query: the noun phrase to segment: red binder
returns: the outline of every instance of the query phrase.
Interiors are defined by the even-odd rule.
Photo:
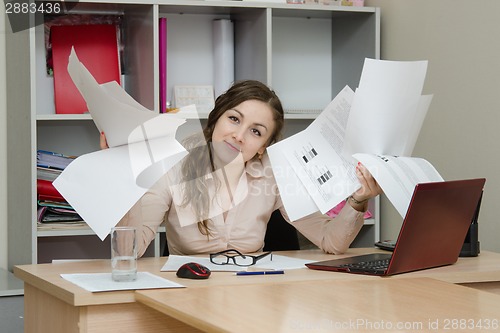
[[[45,200],[60,202],[65,202],[65,200],[63,196],[56,190],[51,181],[44,180],[40,179],[37,179],[37,188],[38,200],[44,201]]]
[[[68,63],[68,59],[72,46],[74,46],[80,60],[92,74],[98,83],[102,84],[111,81],[116,81],[120,84],[120,73],[119,52],[117,36],[117,26],[108,24],[100,24],[98,25],[77,25],[51,26],[51,32],[52,56],[53,60],[54,80],[55,109],[57,114],[79,114],[87,112],[88,109],[85,101],[71,79],[67,70]]]

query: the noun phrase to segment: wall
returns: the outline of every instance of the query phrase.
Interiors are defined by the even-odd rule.
[[[5,51],[5,6],[1,6],[0,13],[0,268],[7,269],[7,214],[6,210],[7,204],[6,197],[7,199],[6,160],[6,143],[7,139],[6,134],[6,94]]]
[[[365,5],[381,7],[381,58],[389,60],[429,60],[424,94],[433,93],[434,97],[413,154],[425,158],[437,168],[445,179],[453,179],[483,177],[487,179],[479,221],[481,248],[500,252],[498,237],[500,233],[500,221],[497,217],[497,200],[500,196],[500,158],[498,152],[500,113],[500,52],[498,14],[500,10],[500,0],[441,0],[437,1],[423,0],[366,0]],[[402,220],[386,200],[382,200],[382,237],[395,239]]]

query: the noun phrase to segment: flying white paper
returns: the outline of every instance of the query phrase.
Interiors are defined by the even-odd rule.
[[[407,62],[386,61],[366,59],[358,89],[354,93],[347,85],[306,129],[268,148],[268,152],[284,206],[292,221],[310,214],[318,210],[325,213],[334,207],[360,187],[355,171],[357,161],[351,156],[356,153],[386,154],[410,157],[432,98],[432,96],[421,96],[427,65],[427,61]]]
[[[131,97],[115,82],[100,85],[78,59],[73,49],[69,57],[68,72],[87,103],[91,115],[100,131],[104,131],[110,148],[80,156],[67,167],[53,183],[54,186],[102,240],[108,235],[110,230],[155,182],[188,153],[175,139],[176,129],[186,121],[177,117],[171,117],[167,114],[157,114],[144,108]]]
[[[426,74],[427,61],[394,61],[366,59],[364,64],[359,86],[352,102],[349,119],[347,126],[344,144],[344,154],[349,157],[355,153],[364,153],[383,154],[403,156],[411,156],[412,151],[432,97],[421,95]]]
[[[353,156],[362,163],[373,175],[389,200],[393,205],[401,216],[404,218],[410,203],[415,187],[418,183],[439,182],[444,180],[435,168],[429,162],[424,159],[415,157],[403,157],[358,153]]]

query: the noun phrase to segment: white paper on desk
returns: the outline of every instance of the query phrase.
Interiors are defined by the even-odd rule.
[[[313,262],[312,260],[308,260],[304,259],[288,257],[289,256],[278,255],[272,254],[272,261],[262,262],[258,262],[254,267],[258,269],[286,270],[306,268],[305,264],[308,263]]]
[[[111,83],[99,85],[78,58],[72,49],[68,66],[68,71],[85,100],[97,127],[105,132],[110,148],[80,156],[67,167],[53,183],[56,188],[102,240],[108,235],[110,230],[155,182],[188,153],[175,139],[176,130],[186,120],[166,114],[157,114],[146,109],[136,102],[119,86]]]
[[[277,270],[296,269],[305,268],[305,264],[313,261],[307,260],[272,254],[272,258],[269,256],[265,257],[258,261],[256,265],[245,267],[234,265],[217,265],[212,263],[208,257],[183,256],[171,255],[168,257],[167,261],[161,269],[161,271],[176,271],[184,264],[190,262],[195,262],[203,265],[213,271],[238,271],[257,270],[261,269],[266,270]]]
[[[418,183],[439,182],[444,180],[435,168],[425,159],[413,157],[399,157],[383,155],[367,154],[358,153],[353,156],[362,163],[372,174],[379,184],[384,193],[402,217],[405,217],[415,187]]]
[[[177,271],[183,264],[191,262],[195,262],[204,266],[208,268],[212,271],[242,271],[246,269],[240,266],[232,265],[217,265],[212,263],[208,257],[209,256],[205,257],[187,256],[173,255],[169,255],[165,264],[161,269],[161,271]]]
[[[92,273],[70,274],[61,274],[61,277],[88,291],[93,292],[115,291],[122,290],[154,289],[165,288],[184,288],[185,286],[150,273],[148,272],[137,272],[137,279],[133,281],[123,281],[117,282],[112,280],[111,273]]]

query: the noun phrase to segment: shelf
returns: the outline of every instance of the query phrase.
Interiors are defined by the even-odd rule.
[[[244,12],[253,9],[258,9],[263,10],[271,8],[275,15],[291,17],[322,18],[329,18],[341,15],[348,15],[354,13],[375,13],[376,7],[335,6],[316,4],[291,4],[271,2],[259,1],[203,1],[183,0],[181,4],[178,0],[159,0],[158,4],[160,7],[160,13],[193,14],[205,15],[212,14],[223,14],[227,15]]]
[[[62,228],[46,230],[41,230],[37,228],[37,236],[40,237],[51,237],[72,236],[78,236],[95,235],[94,231],[89,227],[67,227],[69,228],[60,227]]]
[[[291,120],[295,119],[302,120],[300,119],[308,120],[315,119],[320,113],[321,112],[316,110],[311,112],[307,111],[302,113],[287,113],[285,110],[284,119],[291,119]],[[185,119],[205,119],[209,118],[207,113],[202,113],[198,114],[194,112],[187,112],[185,113],[179,114],[173,113],[170,115],[175,115],[179,117],[181,117]]]
[[[43,115],[37,115],[37,121],[63,121],[86,120],[92,120],[91,114],[45,114]],[[314,119],[321,113],[318,111],[298,113],[289,113],[285,111],[284,119],[303,119],[307,120]],[[183,118],[188,119],[208,119],[208,113],[201,114],[187,113],[182,115]],[[176,115],[174,112],[170,115]]]
[[[88,227],[74,228],[70,227],[67,229],[41,230],[37,230],[37,235],[36,239],[38,246],[41,244],[58,244],[59,241],[67,246],[70,243],[75,244],[82,249],[86,246],[81,246],[81,242],[86,242],[82,238],[78,239],[78,237],[84,237],[87,241],[91,241],[93,247],[97,247],[108,250],[109,248],[106,242],[109,242],[109,236],[102,241],[97,237],[93,230]],[[162,246],[160,243],[161,239],[160,234],[166,232],[165,226],[160,226],[157,231],[156,235],[151,245],[152,247],[152,251],[151,255],[158,257],[162,255],[161,250]],[[46,250],[50,252],[50,245]],[[64,239],[69,237],[69,239]]]
[[[42,230],[37,230],[38,237],[54,237],[75,236],[82,236],[95,235],[94,231],[89,227],[70,227],[66,228],[62,227],[60,229]],[[166,228],[163,226],[159,226],[157,233],[166,232]]]
[[[368,218],[370,219],[365,219],[364,224],[365,225],[375,225],[376,223],[374,218]]]
[[[121,14],[122,18],[123,87],[130,96],[146,108],[157,113],[159,109],[159,18],[167,17],[167,100],[172,101],[173,86],[182,84],[197,85],[214,85],[213,21],[217,19],[230,19],[234,24],[234,80],[257,79],[273,88],[282,101],[287,122],[283,137],[290,136],[308,126],[345,85],[357,88],[365,57],[380,59],[380,9],[372,7],[362,7],[290,4],[256,1],[144,0],[81,0],[70,1],[72,9],[61,14]],[[45,25],[39,24],[24,32],[6,34],[6,61],[10,64],[7,69],[8,91],[7,107],[9,111],[7,142],[15,142],[16,149],[7,153],[7,167],[8,191],[13,199],[8,202],[9,239],[13,239],[8,245],[9,266],[23,262],[37,262],[38,240],[48,247],[53,241],[55,253],[67,241],[82,244],[95,234],[88,228],[73,228],[58,230],[36,230],[36,150],[42,149],[78,156],[99,150],[99,133],[90,114],[55,114],[53,78],[46,76]],[[209,114],[186,114],[187,123],[180,128],[177,136],[179,140],[199,129]],[[373,219],[365,220],[367,235],[362,244],[372,244],[379,236],[378,200]]]
[[[37,121],[55,121],[74,120],[92,120],[92,118],[90,114],[40,114],[36,116]]]
[[[285,109],[285,119],[298,119],[298,120],[302,119],[307,120],[311,120],[316,119],[316,117],[322,112],[318,110],[317,110],[301,112],[287,112]]]

